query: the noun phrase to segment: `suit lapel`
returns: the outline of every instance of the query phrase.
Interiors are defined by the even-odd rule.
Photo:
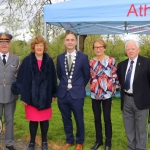
[[[135,81],[143,65],[142,61],[142,57],[138,56],[138,57],[135,70],[134,79]]]
[[[4,66],[4,64],[0,56],[0,64]]]
[[[9,65],[13,60],[14,58],[14,54],[10,53],[9,52],[9,56],[5,66]]]
[[[125,76],[127,68],[128,62],[129,59],[125,60],[125,62],[123,63],[122,70],[123,70],[122,72],[123,78],[122,76],[124,83],[125,81]]]
[[[61,62],[60,60],[61,64],[60,65],[63,71],[65,72],[64,77],[65,75],[64,79],[66,82],[67,84],[68,81],[66,73],[65,62],[65,58],[66,52],[64,52],[61,58]],[[67,70],[68,68],[68,60],[66,60],[67,65],[66,63],[67,66]]]

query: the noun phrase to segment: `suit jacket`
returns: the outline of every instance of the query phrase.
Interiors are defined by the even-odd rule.
[[[135,103],[136,107],[140,110],[150,108],[150,59],[148,58],[143,57],[139,55],[137,61],[135,71],[133,83],[133,96]],[[124,99],[124,88],[125,76],[128,63],[128,59],[125,59],[127,60],[121,62],[118,64],[117,73],[118,77],[121,87],[121,109],[123,109]]]
[[[75,63],[75,67],[73,72],[72,81],[72,87],[69,91],[73,99],[77,99],[84,98],[86,95],[85,88],[89,80],[90,76],[90,68],[88,58],[88,56],[80,52],[77,52],[76,60]],[[60,81],[58,88],[58,91],[57,96],[61,98],[63,98],[65,95],[67,91],[68,80],[66,74],[64,62],[66,53],[62,53],[64,54],[60,54],[57,58],[57,74]]]
[[[0,103],[8,103],[18,99],[18,95],[14,95],[11,91],[11,86],[14,81],[16,81],[16,75],[19,64],[19,57],[11,53],[9,53],[9,55],[8,59],[6,63],[6,65],[4,65],[2,60],[0,57]]]

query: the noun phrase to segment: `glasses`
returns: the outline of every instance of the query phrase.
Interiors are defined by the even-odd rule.
[[[94,50],[96,50],[104,48],[104,46],[100,46],[98,47],[94,47]]]
[[[0,45],[7,45],[11,42],[4,41],[6,42],[0,42]]]

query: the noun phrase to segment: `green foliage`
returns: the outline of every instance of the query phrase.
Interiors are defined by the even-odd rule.
[[[52,58],[55,64],[56,64],[56,62],[57,56],[65,51],[64,42],[65,34],[62,34],[58,37],[57,37],[50,43],[48,49],[49,47],[48,53]]]
[[[97,35],[93,35],[91,36],[87,36],[86,40],[85,38],[84,48],[85,46],[84,53],[88,55],[89,59],[89,60],[94,57],[95,57],[93,50],[93,43],[96,39],[100,38],[104,39],[107,44],[106,53],[106,55],[113,56],[116,60],[117,63],[126,59],[127,58],[125,52],[124,47],[125,43],[120,36],[116,35],[110,36],[112,35],[103,36]],[[52,38],[50,43],[48,43],[48,53],[52,58],[55,64],[56,64],[56,62],[57,56],[65,51],[64,43],[65,33],[63,33],[53,38]],[[11,49],[11,53],[12,52],[20,56],[21,60],[30,53],[30,48],[29,43],[24,42],[26,41],[16,40],[18,41],[12,41]],[[150,36],[148,35],[142,35],[144,36],[139,36],[140,50],[141,48],[140,55],[147,57],[150,57]]]
[[[93,43],[96,39],[100,39],[100,38],[104,40],[107,44],[106,51],[106,55],[111,56],[115,58],[117,63],[127,58],[125,54],[124,48],[124,44],[125,44],[121,38],[120,36],[112,35],[113,36],[107,35],[108,36],[93,35],[95,36],[91,35],[93,36],[87,36],[86,40],[85,41],[85,48],[84,53],[88,55],[89,59],[93,58],[94,56],[95,58],[95,55],[93,51]]]
[[[93,42],[97,39],[101,38],[101,36],[99,35],[93,35],[91,36],[87,36],[85,40],[84,47],[84,53],[88,55],[89,60],[93,58],[95,56],[93,50]]]
[[[140,35],[139,37],[140,41],[139,39],[141,51],[140,52],[141,55],[146,57],[150,57],[150,36],[148,35]]]
[[[113,36],[107,36],[106,39],[107,46],[106,50],[106,54],[115,58],[117,63],[118,62],[119,62],[127,58],[126,57],[126,56],[124,48],[125,43],[123,41],[120,36],[116,35],[111,35]]]
[[[22,61],[24,58],[25,57],[30,53],[30,48],[28,44],[24,41],[18,40],[19,41],[14,41],[11,43],[11,47],[10,51],[15,54],[19,56],[20,57],[20,61]]]

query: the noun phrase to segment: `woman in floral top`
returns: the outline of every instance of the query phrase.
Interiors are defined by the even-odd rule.
[[[106,136],[105,145],[105,150],[110,150],[111,148],[112,130],[111,115],[111,109],[112,97],[115,93],[119,85],[119,83],[116,72],[116,63],[114,58],[106,55],[105,53],[106,47],[106,43],[102,40],[100,39],[93,42],[93,49],[96,56],[96,57],[90,60],[90,84],[92,103],[92,107],[94,115],[95,122],[96,138],[96,142],[92,148],[91,149],[91,150],[95,150],[102,145],[103,145],[102,126],[101,119],[101,105],[102,105],[104,117],[105,127],[105,138]]]

